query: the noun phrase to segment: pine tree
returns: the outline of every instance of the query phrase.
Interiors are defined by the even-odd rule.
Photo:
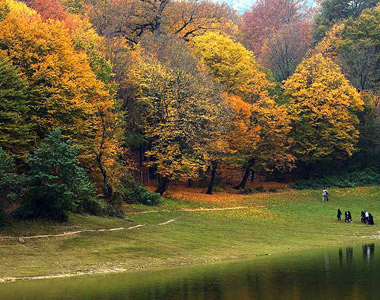
[[[56,129],[48,135],[40,146],[29,158],[30,174],[28,178],[28,183],[27,192],[20,209],[21,214],[27,218],[39,217],[53,220],[66,221],[68,216],[67,212],[75,209],[94,196],[94,187],[89,181],[83,168],[78,165],[79,148],[73,145],[72,140],[64,140],[60,129]]]

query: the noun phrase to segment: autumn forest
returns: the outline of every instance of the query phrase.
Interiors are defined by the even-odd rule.
[[[194,186],[202,186],[207,194],[217,193],[218,185],[229,185],[230,189],[246,192],[250,182],[258,179],[307,184],[324,177],[345,174],[380,178],[380,4],[375,0],[323,0],[312,6],[302,0],[257,0],[242,16],[223,2],[194,0],[0,0],[0,223],[6,225],[8,218],[66,220],[69,212],[117,216],[123,216],[123,204],[138,202],[148,205],[157,205],[174,182]],[[144,170],[155,189],[146,189],[136,176],[136,171]],[[240,176],[236,182],[228,183],[222,175],[225,170],[232,170]]]

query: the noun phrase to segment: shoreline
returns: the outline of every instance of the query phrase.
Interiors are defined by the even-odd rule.
[[[348,246],[347,243],[330,244],[331,245],[327,244],[322,246],[309,245],[305,247],[271,253],[251,255],[245,255],[212,259],[196,260],[192,260],[180,262],[169,262],[161,264],[157,263],[157,264],[154,263],[146,265],[137,265],[126,268],[118,267],[113,267],[101,269],[96,269],[90,270],[56,274],[16,277],[0,277],[0,284],[4,284],[18,282],[22,282],[39,280],[58,279],[70,278],[87,276],[106,275],[110,275],[126,273],[131,273],[143,271],[152,271],[165,269],[168,270],[181,267],[207,265],[218,263],[229,263],[247,260],[253,261],[254,260],[259,260],[270,256],[277,257],[291,255],[302,252],[302,253],[314,250],[330,249],[334,247],[341,247]],[[380,240],[380,231],[379,235],[365,236],[357,237],[363,239],[361,243],[357,240],[348,245],[351,246],[359,245],[368,242],[374,243]]]

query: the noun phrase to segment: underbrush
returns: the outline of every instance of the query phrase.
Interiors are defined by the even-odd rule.
[[[338,175],[331,175],[311,180],[299,180],[294,183],[294,188],[299,190],[306,189],[319,189],[325,187],[337,187],[342,188],[362,186],[376,184],[380,184],[380,175],[370,169],[366,169],[366,170],[349,173]]]

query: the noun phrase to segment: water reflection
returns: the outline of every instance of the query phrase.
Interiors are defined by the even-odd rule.
[[[339,262],[341,268],[343,265],[343,249],[341,248],[339,248]]]
[[[347,264],[351,264],[353,259],[353,247],[346,247],[346,256]]]
[[[363,252],[363,257],[368,260],[372,257],[373,257],[375,250],[375,244],[366,244],[362,246]]]
[[[380,283],[380,255],[375,255],[376,249],[380,249],[373,244],[366,244],[361,246],[318,251],[296,253],[288,256],[264,258],[260,260],[182,268],[150,272],[143,272],[105,276],[96,276],[67,279],[14,283],[0,286],[0,299],[47,300],[122,300],[167,300],[221,300],[282,299],[286,300],[303,299],[379,299],[377,287]]]

